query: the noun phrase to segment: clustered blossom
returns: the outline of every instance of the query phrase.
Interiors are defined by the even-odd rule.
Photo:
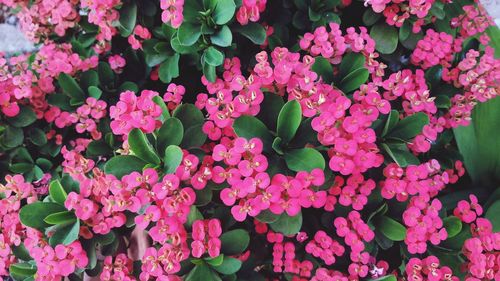
[[[161,18],[163,23],[169,23],[172,27],[177,28],[179,28],[183,21],[183,11],[184,1],[186,0],[161,0],[160,2],[160,6],[163,11],[162,10]]]
[[[26,228],[21,223],[19,219],[19,212],[22,200],[26,200],[29,202],[35,201],[36,197],[33,185],[29,183],[27,183],[22,175],[7,175],[5,178],[5,184],[0,184],[0,194],[4,194],[4,197],[0,201],[0,226],[2,231],[0,234],[0,276],[8,276],[8,269],[11,264],[15,263],[16,259],[12,251],[14,247],[21,245],[22,241],[27,236]]]
[[[489,280],[498,280],[500,277],[500,269],[498,261],[500,257],[500,233],[496,232],[493,232],[491,222],[483,218],[477,218],[473,224],[471,224],[471,230],[473,237],[466,240],[464,243],[462,251],[467,260],[464,266],[467,273],[465,279],[466,281]]]
[[[133,260],[129,259],[126,254],[121,253],[115,256],[117,257],[107,256],[104,259],[104,265],[101,273],[99,276],[100,280],[107,281],[117,280],[130,281],[134,281],[137,279],[132,275],[133,269]]]
[[[96,37],[98,43],[94,46],[94,50],[98,53],[102,53],[110,49],[111,47],[109,42],[111,41],[112,37],[116,35],[118,31],[114,23],[119,20],[120,15],[117,9],[123,3],[119,0],[110,0],[106,1],[80,1],[81,7],[88,10],[88,22],[98,26],[98,33]]]
[[[344,254],[345,248],[336,241],[334,240],[323,231],[320,230],[316,232],[314,236],[314,240],[308,242],[305,247],[305,251],[310,254],[323,260],[326,265],[330,265],[334,264],[336,260],[335,256],[339,257]]]
[[[464,37],[471,37],[484,32],[489,26],[494,25],[494,23],[490,15],[486,11],[483,6],[479,5],[466,5],[461,8],[466,12],[451,20],[451,26],[459,29],[460,34]]]
[[[359,212],[355,211],[351,211],[346,218],[342,217],[335,218],[334,223],[336,230],[337,235],[344,238],[345,243],[348,245],[351,250],[351,258],[354,257],[353,261],[359,260],[358,256],[360,256],[365,249],[364,241],[369,242],[373,240],[375,236],[374,232],[370,228],[363,220]]]
[[[403,214],[403,218],[404,224],[408,227],[405,242],[408,247],[408,251],[413,254],[418,253],[424,253],[427,249],[427,241],[430,241],[433,245],[437,245],[448,237],[447,231],[443,226],[443,222],[439,215],[442,205],[438,199],[434,199],[429,203],[429,199],[424,196],[416,196],[411,198],[408,206]]]
[[[131,48],[135,50],[140,49],[142,49],[142,44],[144,40],[146,40],[151,39],[151,35],[152,36],[150,32],[147,28],[140,25],[136,25],[134,29],[132,34],[128,37],[128,42],[131,46]]]
[[[36,263],[37,271],[35,278],[38,281],[45,281],[58,280],[71,274],[78,268],[85,268],[89,262],[87,254],[78,240],[68,245],[59,244],[53,248],[44,241],[42,240],[32,239],[28,238],[25,242],[25,246]]]
[[[133,91],[125,91],[120,94],[120,100],[114,105],[110,107],[111,127],[114,134],[119,135],[127,135],[134,128],[138,128],[147,133],[153,132],[161,123],[156,120],[162,113],[161,107],[153,101],[153,97],[160,96],[158,92],[147,90],[143,90],[138,97]]]
[[[54,122],[54,110],[58,110],[55,106],[49,105],[46,98],[56,90],[55,83],[55,79],[62,73],[73,75],[96,67],[98,63],[98,57],[94,56],[84,59],[80,58],[78,54],[74,53],[70,44],[44,44],[36,54],[32,56],[33,60],[29,66],[28,62],[30,59],[28,55],[22,55],[5,59],[0,56],[0,89],[2,89],[2,93],[0,93],[0,106],[4,114],[10,117],[17,116],[20,111],[20,104],[27,104],[35,113],[38,119],[45,118],[46,122]]]
[[[386,19],[387,24],[401,27],[406,20],[407,20],[412,16],[417,16],[413,26],[413,32],[418,32],[423,24],[427,15],[428,15],[431,8],[436,1],[434,0],[421,1],[411,0],[407,1],[403,0],[391,1],[393,0],[365,0],[365,6],[370,5],[375,13],[382,13]]]
[[[87,132],[91,135],[93,139],[100,139],[102,135],[97,128],[100,119],[104,118],[106,115],[106,110],[107,104],[103,101],[90,97],[86,99],[85,104],[78,107],[76,112],[72,113],[63,111],[56,107],[52,107],[45,115],[46,119],[53,120],[55,125],[59,128],[63,128],[73,124],[75,124],[76,131],[81,134]]]
[[[483,212],[483,210],[482,206],[478,204],[478,200],[476,196],[471,194],[469,197],[471,203],[465,200],[461,200],[457,203],[457,207],[454,209],[453,214],[461,220],[466,223],[471,223],[475,221],[477,217],[481,216]]]
[[[53,33],[60,37],[64,36],[67,30],[74,27],[80,18],[77,5],[79,4],[79,0],[44,0],[28,1],[24,0],[16,1],[2,0],[0,3],[20,10],[18,15],[20,27],[27,38],[37,43],[45,41]]]
[[[418,41],[416,47],[411,56],[411,62],[416,65],[420,66],[424,69],[426,69],[436,65],[441,65],[444,67],[450,67],[456,53],[460,52],[462,48],[462,39],[454,39],[452,35],[444,32],[439,33],[431,29],[428,29],[424,38]]]
[[[453,275],[452,271],[449,267],[445,266],[440,266],[440,262],[438,258],[434,256],[429,256],[423,259],[415,258],[411,258],[407,264],[405,268],[406,272],[405,273],[409,280],[430,280],[443,281],[447,280],[456,281],[460,280],[459,278]]]
[[[238,22],[242,25],[246,25],[250,22],[258,22],[260,18],[260,14],[265,11],[267,0],[243,0],[241,6],[238,10],[236,14],[236,18]]]
[[[483,102],[497,97],[500,93],[498,86],[498,78],[500,75],[500,59],[495,59],[494,50],[490,47],[486,47],[484,54],[481,55],[478,51],[472,49],[467,52],[465,58],[454,68],[449,70],[444,68],[443,73],[443,80],[453,84],[455,87],[463,89],[463,94],[457,94],[451,98],[451,106],[446,115],[446,126],[453,128],[460,126],[465,126],[469,124],[471,119],[472,110],[478,102]]]
[[[208,220],[197,220],[193,222],[192,229],[192,237],[193,241],[191,244],[191,252],[194,257],[199,258],[206,252],[208,252],[209,256],[213,258],[219,256],[220,252],[221,245],[221,241],[219,238],[222,232],[221,224],[218,219],[212,219]]]
[[[381,182],[381,193],[383,198],[390,199],[396,197],[397,200],[402,202],[407,200],[411,196],[417,195],[429,198],[435,197],[449,182],[450,175],[448,171],[441,172],[441,167],[436,159],[431,161],[417,165],[410,165],[403,169],[393,162],[385,167],[383,173],[386,178],[385,180]]]

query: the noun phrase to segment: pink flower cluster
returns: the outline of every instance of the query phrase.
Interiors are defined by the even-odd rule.
[[[75,124],[76,131],[80,134],[87,132],[90,133],[93,139],[101,139],[102,133],[98,131],[97,126],[100,120],[106,116],[106,110],[107,104],[103,101],[90,97],[86,99],[86,103],[77,108],[76,112],[73,113],[61,111],[58,107],[51,107],[50,110],[45,113],[45,119],[50,122],[54,121],[54,124],[59,128],[63,128]]]
[[[364,241],[369,242],[373,240],[375,236],[374,232],[370,228],[363,220],[359,212],[355,211],[351,211],[346,218],[340,217],[335,218],[334,223],[337,235],[344,238],[345,243],[350,247],[351,251],[351,257],[353,261],[357,261],[359,255],[361,255],[365,248]]]
[[[332,64],[340,64],[342,57],[346,52],[349,49],[356,53],[361,52],[366,56],[372,58],[376,57],[375,52],[375,42],[369,35],[365,27],[360,27],[360,33],[356,33],[355,28],[351,27],[346,30],[347,34],[343,36],[339,24],[335,23],[329,23],[330,30],[329,32],[325,26],[321,26],[315,29],[313,33],[305,33],[303,38],[299,42],[301,49],[309,51],[312,56],[321,56],[328,59]],[[367,60],[369,66],[376,61]]]
[[[446,126],[454,128],[460,126],[464,126],[469,124],[471,119],[472,110],[477,103],[486,101],[497,97],[500,93],[497,82],[500,75],[500,59],[495,59],[494,50],[490,47],[486,47],[484,54],[481,55],[479,52],[472,49],[468,51],[465,58],[460,62],[456,68],[443,70],[443,80],[453,84],[455,87],[463,89],[463,94],[458,94],[451,98],[452,105],[446,115]]]
[[[447,171],[441,172],[441,168],[439,162],[436,160],[429,160],[431,161],[417,165],[410,165],[405,168],[400,167],[394,163],[389,164],[384,168],[383,173],[386,179],[380,183],[381,185],[381,193],[383,198],[390,199],[396,197],[397,200],[402,202],[408,200],[409,197],[415,195],[423,196],[426,198],[431,198],[436,196],[449,182],[449,174]]]
[[[142,259],[141,271],[139,279],[140,281],[157,280],[180,281],[183,279],[173,274],[179,271],[181,267],[178,261],[180,256],[183,260],[189,256],[189,249],[185,248],[183,252],[177,252],[171,244],[167,243],[158,249],[154,247],[147,248]]]
[[[315,257],[319,258],[324,261],[326,265],[330,265],[334,264],[336,260],[335,256],[339,257],[343,255],[346,249],[336,241],[329,236],[324,231],[320,230],[315,233],[314,239],[308,242],[305,247],[305,251]]]
[[[427,249],[427,241],[430,241],[433,245],[437,245],[448,237],[447,231],[443,226],[443,221],[439,216],[439,212],[442,207],[441,201],[434,199],[430,202],[428,197],[424,196],[413,196],[410,200],[406,210],[404,211],[403,216],[404,224],[408,227],[405,242],[408,247],[408,251],[413,254],[418,253],[424,253]]]
[[[36,263],[37,271],[35,281],[46,281],[59,280],[63,277],[66,277],[73,273],[78,268],[85,268],[89,262],[88,257],[80,242],[76,241],[66,246],[62,244],[58,244],[54,249],[43,240],[37,241],[37,239],[28,238],[25,242],[25,246]]]
[[[455,56],[455,54],[460,52],[462,48],[463,39],[454,39],[452,35],[444,32],[439,33],[431,29],[428,29],[424,38],[418,41],[416,47],[411,56],[411,62],[415,65],[419,66],[423,69],[426,69],[436,65],[441,65],[444,67],[449,68]]]
[[[136,25],[134,29],[132,34],[128,37],[128,42],[131,46],[131,48],[135,50],[140,49],[142,49],[142,44],[144,40],[146,40],[151,39],[151,35],[152,36],[150,32],[147,28],[140,25]]]
[[[121,280],[124,281],[134,281],[137,279],[132,275],[133,271],[133,260],[129,259],[126,254],[121,253],[116,255],[116,257],[110,256],[106,256],[104,259],[104,263],[101,274],[99,274],[100,280],[107,281]]]
[[[479,33],[483,33],[490,25],[495,25],[491,17],[487,12],[482,5],[466,5],[462,7],[462,8],[465,13],[460,15],[460,16],[451,20],[451,26],[459,29],[460,34],[464,37],[471,37]]]
[[[119,20],[120,13],[117,9],[122,3],[121,0],[100,0],[96,1],[79,1],[82,8],[88,8],[88,21],[93,24],[99,26],[99,31],[96,37],[99,43],[95,45],[94,50],[98,53],[103,53],[111,48],[109,41],[110,42],[113,36],[117,34],[117,29],[114,23]]]
[[[27,233],[32,233],[30,232],[26,232],[26,227],[22,225],[19,219],[19,212],[21,205],[21,201],[26,199],[29,202],[36,201],[36,196],[33,185],[29,183],[27,183],[22,175],[16,175],[12,176],[8,175],[5,178],[5,184],[0,184],[0,194],[4,194],[4,197],[0,201],[0,226],[2,231],[0,234],[0,276],[8,276],[8,269],[11,264],[15,263],[16,259],[12,251],[14,247],[21,245],[23,239],[26,238]]]
[[[50,120],[52,114],[49,109],[54,108],[47,103],[47,95],[55,92],[54,80],[62,73],[73,75],[81,71],[85,71],[96,67],[99,59],[95,56],[85,59],[81,59],[78,54],[72,52],[70,44],[44,44],[34,56],[31,65],[28,65],[29,57],[26,55],[22,55],[5,59],[0,56],[0,106],[4,114],[10,117],[16,116],[20,112],[19,104],[28,104],[34,111],[39,120],[45,116]]]
[[[471,203],[465,200],[460,200],[458,203],[456,208],[454,209],[453,214],[461,220],[466,223],[471,223],[475,221],[477,217],[481,216],[483,213],[483,209],[481,205],[479,204],[476,196],[471,194],[469,197]]]
[[[171,26],[175,28],[179,28],[183,21],[183,12],[184,0],[161,0],[160,2],[160,6],[163,11],[161,16],[163,24],[164,23],[170,23]]]
[[[382,13],[386,19],[386,23],[393,26],[401,27],[405,21],[413,15],[415,15],[417,18],[414,23],[413,31],[416,32],[420,31],[420,26],[424,23],[424,19],[428,14],[435,0],[429,0],[425,1],[413,0],[405,1],[407,0],[365,0],[365,6],[370,5],[375,13]]]
[[[475,222],[471,226],[473,237],[466,240],[463,246],[462,252],[465,256],[467,260],[464,267],[466,274],[465,281],[490,280],[498,280],[500,277],[500,263],[498,262],[500,258],[500,233],[496,232],[493,232],[491,222],[483,218],[477,218]]]
[[[406,275],[409,280],[419,280],[452,281],[457,281],[461,279],[453,275],[452,271],[449,267],[445,266],[441,267],[440,262],[438,258],[434,256],[429,256],[423,259],[415,258],[411,258],[406,265],[405,270]]]
[[[242,25],[246,25],[250,22],[248,21],[254,22],[258,22],[260,18],[260,14],[265,11],[267,0],[243,0],[241,6],[238,10],[236,14],[236,18],[238,22]]]
[[[219,219],[212,219],[208,220],[197,220],[193,222],[192,229],[192,236],[193,242],[191,242],[191,251],[193,257],[199,258],[206,252],[208,252],[209,256],[213,258],[219,256],[220,252],[221,245],[221,241],[219,238],[222,233],[221,223]]]
[[[27,38],[37,43],[46,41],[54,33],[60,37],[64,36],[67,30],[74,27],[80,19],[78,12],[78,7],[79,1],[75,0],[55,0],[15,1],[1,0],[0,4],[4,4],[20,10],[17,15],[21,29]]]
[[[120,100],[114,105],[110,107],[110,116],[112,120],[110,125],[114,134],[119,135],[127,135],[134,128],[138,128],[147,134],[152,132],[161,125],[160,121],[156,120],[162,113],[161,107],[152,100],[155,97],[160,95],[156,92],[148,90],[143,90],[138,98],[133,91],[125,91],[120,94]]]

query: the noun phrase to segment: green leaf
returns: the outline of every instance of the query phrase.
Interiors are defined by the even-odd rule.
[[[222,264],[224,259],[224,255],[222,254],[221,254],[218,256],[213,258],[207,257],[209,258],[204,258],[205,262],[210,265],[213,266],[218,266]]]
[[[462,223],[459,218],[458,218],[454,216],[450,216],[443,219],[443,225],[446,230],[448,234],[448,238],[451,238],[459,234],[462,228]]]
[[[44,131],[38,128],[32,128],[29,132],[29,136],[28,136],[32,143],[38,146],[41,146],[46,144],[47,143],[47,139]]]
[[[496,98],[476,105],[473,111],[471,124],[468,126],[461,126],[453,129],[454,135],[466,169],[475,184],[483,184],[488,186],[492,185],[497,186],[500,179],[500,139],[497,134],[500,130],[500,122],[498,122],[500,114],[500,99]]]
[[[266,36],[266,32],[264,28],[260,24],[254,23],[249,23],[249,24],[239,27],[238,26],[235,30],[250,40],[255,44],[261,45],[265,42]]]
[[[19,260],[27,261],[32,260],[32,258],[29,253],[29,252],[24,245],[24,244],[21,243],[19,246],[14,246],[12,247],[12,251],[16,258],[21,259]]]
[[[264,99],[260,106],[261,109],[257,117],[260,120],[266,125],[269,130],[273,131],[277,131],[277,122],[278,116],[284,104],[283,98],[277,94],[265,92],[264,95]]]
[[[85,98],[85,94],[81,87],[78,85],[74,78],[65,73],[61,73],[58,77],[58,81],[60,86],[64,92],[76,101],[83,102]]]
[[[152,99],[154,103],[161,107],[162,111],[161,117],[159,118],[161,122],[163,122],[167,119],[171,117],[170,116],[169,110],[163,99],[159,96],[154,96]]]
[[[174,117],[172,117],[165,120],[165,121],[158,131],[157,136],[157,143],[158,151],[164,152],[167,146],[172,145],[179,145],[182,141],[184,133],[184,128],[181,121]]]
[[[220,273],[227,275],[229,275],[238,272],[242,265],[241,261],[235,258],[229,257],[224,257],[222,264],[217,266],[213,266],[214,269]]]
[[[493,233],[500,232],[500,215],[499,217],[500,211],[500,200],[498,200],[490,206],[487,210],[485,216],[488,220],[489,219],[493,226]]]
[[[170,145],[165,149],[164,164],[164,170],[165,174],[170,174],[175,172],[175,171],[182,161],[183,157],[183,153],[180,147],[179,147],[175,145]]]
[[[95,98],[95,99],[99,99],[100,98],[102,94],[102,90],[95,86],[91,86],[87,88],[89,89],[88,90],[89,96]]]
[[[35,202],[30,204],[29,204],[22,207],[19,213],[19,217],[22,224],[29,227],[35,228],[41,231],[45,228],[51,226],[43,221],[48,215],[59,212],[66,211],[65,207],[62,206],[56,203],[48,202]]]
[[[275,214],[268,210],[263,210],[265,211],[261,211],[255,218],[261,222],[268,223],[266,224],[272,223],[276,221],[280,218],[280,215]]]
[[[205,50],[203,54],[202,59],[203,62],[216,67],[217,66],[221,65],[223,63],[224,57],[223,53],[211,46],[206,49]]]
[[[376,228],[377,229],[384,235],[388,238],[393,241],[402,241],[405,239],[406,235],[406,228],[401,224],[393,219],[386,216],[380,216],[375,220],[375,224]]]
[[[145,161],[149,163],[158,164],[160,163],[160,159],[154,150],[154,149],[146,137],[146,136],[139,128],[135,128],[131,130],[128,136],[128,142],[132,151],[136,156]]]
[[[226,24],[233,16],[235,12],[236,6],[233,0],[218,0],[216,5],[215,10],[212,16],[216,24],[221,25]]]
[[[412,25],[408,22],[410,21],[405,21],[399,30],[399,39],[402,41],[406,40],[410,35],[411,33]]]
[[[101,85],[108,86],[114,83],[115,75],[109,64],[109,63],[104,62],[100,62],[98,66],[98,74]]]
[[[349,74],[360,68],[364,68],[365,62],[365,58],[363,54],[351,52],[344,56],[344,57],[339,67],[339,75],[342,79],[343,78]]]
[[[203,74],[208,81],[212,82],[212,83],[216,81],[216,67],[212,65],[205,63],[203,65]]]
[[[359,68],[350,73],[341,80],[339,87],[344,93],[348,93],[358,89],[360,86],[368,80],[369,74],[368,70],[365,68]]]
[[[302,226],[303,220],[302,213],[300,212],[295,216],[291,217],[285,213],[281,214],[281,215],[278,220],[272,223],[270,223],[270,227],[275,231],[283,234],[287,236],[292,235],[293,235],[299,232]]]
[[[23,262],[25,263],[19,263],[11,264],[9,268],[9,273],[13,276],[24,278],[32,276],[37,273],[37,269],[35,265],[27,262]]]
[[[187,22],[185,22],[179,27],[178,32],[178,37],[180,44],[186,46],[190,46],[194,44],[199,38],[201,34],[201,26],[199,25]]]
[[[301,106],[297,100],[289,100],[283,107],[280,112],[278,116],[277,127],[277,133],[284,143],[288,143],[295,135],[297,130],[301,124],[302,116],[302,111]]]
[[[316,168],[324,170],[325,166],[325,161],[323,156],[318,151],[313,148],[304,148],[300,149],[296,149],[285,152],[285,161],[289,169],[297,172],[301,171],[305,171],[309,172]]]
[[[24,139],[24,134],[22,129],[10,126],[7,126],[7,127],[3,133],[2,137],[2,141],[5,146],[9,148],[13,148],[18,146],[22,144]]]
[[[167,57],[165,61],[161,63],[158,72],[160,80],[165,83],[170,83],[173,78],[177,78],[179,75],[179,62],[180,54],[176,53],[172,56]]]
[[[399,121],[399,112],[396,110],[391,110],[389,113],[388,117],[381,135],[383,137],[389,132],[394,129],[394,128]]]
[[[265,125],[260,120],[252,116],[244,115],[237,118],[234,122],[233,127],[236,133],[239,137],[243,137],[248,140],[252,138],[257,137],[262,140],[265,149],[269,150],[272,146],[273,138],[271,134]]]
[[[185,130],[191,127],[196,125],[203,124],[204,122],[204,118],[203,114],[195,105],[191,104],[183,104],[178,107],[175,110],[172,115],[174,117],[178,118],[181,122]]]
[[[406,140],[410,140],[422,132],[423,127],[429,123],[429,118],[426,114],[422,112],[418,112],[401,120],[394,128],[394,129],[387,134],[387,138],[388,137]]]
[[[379,278],[373,279],[369,279],[369,281],[397,281],[397,279],[395,275],[389,274],[391,275],[387,275]]]
[[[202,128],[202,124],[198,124],[198,125],[193,126],[186,130],[184,134],[184,137],[180,145],[182,147],[188,149],[201,147],[205,142],[207,138],[207,135],[203,132]]]
[[[221,242],[221,252],[227,256],[232,255],[243,253],[247,248],[249,244],[250,237],[247,231],[243,229],[236,229],[223,233],[220,238]]]
[[[420,163],[419,159],[410,152],[404,143],[402,144],[390,144],[382,143],[381,146],[392,159],[396,163],[401,167],[405,167],[409,165],[416,165],[420,164]]]
[[[370,26],[376,23],[381,16],[382,16],[381,13],[376,13],[371,9],[366,9],[362,17],[363,23],[368,26]]]
[[[135,2],[126,2],[128,3],[124,4],[120,10],[120,16],[119,21],[120,25],[119,27],[121,36],[123,37],[127,37],[132,34],[136,24],[137,14],[137,6]]]
[[[376,50],[383,54],[392,54],[396,50],[398,43],[398,32],[396,28],[385,23],[381,22],[373,26],[370,32],[370,36],[375,40],[376,44]]]
[[[197,220],[203,220],[204,218],[200,211],[199,210],[196,206],[192,205],[190,208],[190,211],[187,220],[188,221],[184,224],[189,228],[191,228],[194,221]]]
[[[67,197],[67,194],[60,182],[59,180],[55,180],[51,182],[49,186],[49,193],[53,200],[57,203],[64,205],[65,201]]]
[[[325,82],[329,84],[333,82],[334,79],[333,74],[333,68],[330,62],[326,59],[322,57],[316,57],[311,69],[319,75],[323,80]]]
[[[220,30],[210,37],[212,44],[222,47],[227,47],[231,45],[232,41],[232,35],[231,31],[227,25],[224,25]]]
[[[64,212],[59,212],[51,214],[46,217],[45,217],[44,221],[49,224],[58,225],[71,223],[76,221],[77,219],[74,213],[69,211],[62,211]]]
[[[8,121],[12,126],[22,128],[22,127],[26,127],[32,124],[37,120],[36,115],[33,110],[29,107],[23,105],[19,105],[20,109],[19,113],[15,117],[9,118],[7,118]]]
[[[187,281],[219,281],[221,280],[219,276],[209,268],[209,266],[203,262],[201,263],[196,265],[189,273],[185,278],[184,280]]]
[[[59,226],[55,232],[49,239],[49,244],[53,246],[60,244],[68,245],[78,239],[80,228],[80,221],[78,220],[77,219],[75,223],[61,226]]]
[[[143,167],[147,165],[143,160],[135,156],[131,155],[117,155],[108,160],[104,166],[105,173],[115,175],[119,180],[125,175],[129,174],[135,171],[142,172]]]

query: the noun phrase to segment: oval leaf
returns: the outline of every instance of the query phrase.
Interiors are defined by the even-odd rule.
[[[48,202],[35,202],[22,207],[19,213],[19,217],[22,224],[29,227],[35,228],[42,231],[47,227],[51,226],[43,220],[49,215],[54,213],[66,211],[64,207],[56,203]]]
[[[179,147],[175,145],[170,145],[165,149],[164,164],[164,172],[167,174],[174,173],[175,171],[182,161],[183,157],[183,153],[180,147]]]
[[[305,171],[309,172],[316,168],[325,169],[325,162],[324,158],[321,153],[316,150],[312,148],[304,148],[302,149],[297,149],[286,152],[285,157],[285,161],[289,169],[297,172],[301,171]]]
[[[403,225],[389,217],[385,216],[381,216],[375,220],[376,224],[375,225],[377,230],[379,230],[382,234],[388,238],[393,241],[402,241],[405,239],[406,235],[406,229]]]
[[[220,238],[222,244],[221,248],[221,252],[227,255],[232,255],[239,254],[244,252],[248,246],[250,239],[249,235],[247,231],[242,229],[236,229],[223,233]]]
[[[62,186],[59,180],[55,180],[51,182],[49,186],[49,193],[53,200],[58,203],[62,205],[64,205],[64,203],[67,197],[67,193],[66,192]]]
[[[277,133],[284,143],[288,143],[295,135],[296,132],[300,125],[302,118],[302,112],[300,104],[295,100],[291,100],[284,105],[280,112],[278,117],[277,128]]]
[[[384,22],[380,22],[372,27],[370,32],[370,36],[375,40],[376,44],[376,50],[383,54],[392,54],[396,50],[398,43],[398,32],[396,28],[392,26],[390,26]]]
[[[104,166],[105,173],[115,175],[119,180],[125,175],[129,174],[135,171],[141,172],[143,168],[147,163],[135,156],[131,155],[120,155],[112,157]]]
[[[280,216],[278,220],[270,224],[271,227],[274,231],[279,232],[285,235],[290,236],[288,235],[293,235],[299,232],[302,226],[303,220],[302,214],[300,211],[298,215],[292,217],[284,213]]]
[[[149,163],[158,164],[160,163],[160,158],[159,158],[143,132],[139,128],[135,128],[128,134],[128,142],[131,150],[136,156],[145,161]]]

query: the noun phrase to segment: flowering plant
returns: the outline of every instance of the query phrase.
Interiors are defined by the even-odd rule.
[[[0,177],[0,276],[17,280],[271,280],[500,280],[500,199],[498,171],[500,146],[498,140],[500,60],[499,31],[480,4],[467,0],[452,1],[330,0],[141,0],[0,0],[16,12],[21,30],[38,46],[31,54],[3,55],[0,59]]]

